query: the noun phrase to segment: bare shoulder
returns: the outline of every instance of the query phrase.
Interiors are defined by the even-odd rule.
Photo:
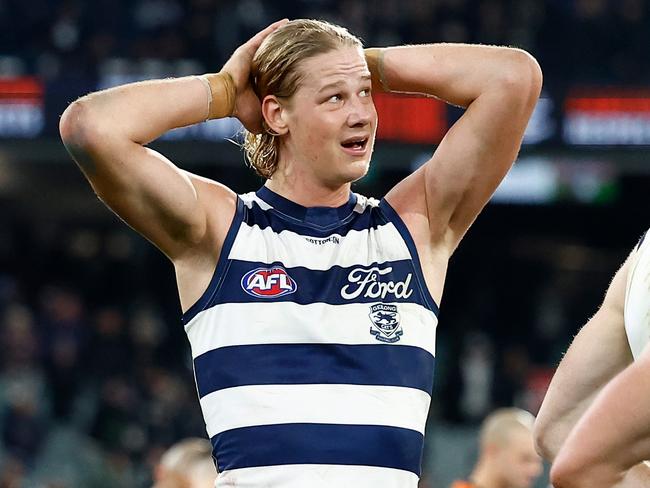
[[[225,185],[212,179],[195,174],[184,170],[187,176],[188,176],[199,193],[199,198],[214,199],[213,203],[222,204],[226,204],[230,201],[233,205],[236,201],[237,196],[234,191]]]
[[[635,248],[628,256],[614,276],[607,291],[605,298],[603,302],[603,307],[622,316],[624,312],[627,284],[630,271],[632,269],[637,258],[637,249]]]
[[[212,249],[216,246],[219,250],[220,249],[235,214],[237,203],[237,194],[231,189],[225,185],[214,180],[185,171],[193,186],[196,192],[196,196],[204,210],[206,217],[207,231],[206,236]]]
[[[205,215],[205,232],[194,242],[172,259],[175,269],[182,310],[186,311],[203,294],[211,279],[220,256],[224,242],[234,218],[237,207],[237,194],[226,186],[213,180],[190,173],[185,172],[191,183]]]

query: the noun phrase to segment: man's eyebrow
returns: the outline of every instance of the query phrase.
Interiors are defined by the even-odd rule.
[[[337,88],[345,85],[345,82],[341,81],[339,81],[335,82],[329,83],[323,86],[319,89],[318,88],[318,93],[325,91],[332,88]]]
[[[332,88],[337,88],[345,85],[344,81],[339,80],[335,82],[329,83],[325,85],[318,89],[317,93],[319,93]],[[363,82],[372,80],[371,79],[371,75],[369,74],[365,74],[360,77],[360,78]]]

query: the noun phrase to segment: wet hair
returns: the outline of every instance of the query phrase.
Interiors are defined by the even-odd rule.
[[[291,20],[271,34],[262,44],[256,53],[251,68],[251,76],[255,93],[262,101],[268,94],[281,98],[289,98],[295,93],[303,77],[300,67],[301,62],[312,57],[346,46],[362,47],[361,40],[350,33],[343,27],[324,21],[305,19]],[[272,132],[264,120],[262,134],[254,134],[245,130],[243,146],[247,159],[258,175],[268,179],[276,172],[279,159],[279,142],[278,135]]]

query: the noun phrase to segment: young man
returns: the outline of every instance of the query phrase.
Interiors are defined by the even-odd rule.
[[[650,241],[646,234],[614,277],[601,307],[575,338],[554,376],[536,421],[535,436],[539,452],[552,463],[551,479],[557,488],[650,487],[650,469],[642,461],[650,459],[650,405],[648,401],[650,389],[648,378],[650,355],[647,345],[650,335]]]
[[[479,444],[479,458],[472,472],[467,481],[456,481],[450,488],[530,488],[542,471],[542,464],[540,458],[535,451],[532,432],[535,417],[527,411],[516,408],[503,408],[495,411],[486,417],[481,428]]]
[[[218,74],[132,84],[85,96],[68,107],[61,120],[61,137],[100,198],[123,219],[162,250],[174,264],[186,330],[191,344],[199,396],[222,484],[283,487],[297,486],[416,487],[419,475],[425,422],[432,392],[435,327],[449,257],[516,158],[525,128],[541,90],[541,72],[533,57],[517,49],[471,45],[438,44],[365,50],[346,29],[319,21],[299,20],[276,22],[239,47]],[[351,193],[351,183],[366,174],[374,144],[377,119],[370,88],[431,95],[468,108],[423,167],[395,186],[380,202]],[[250,131],[245,145],[253,167],[268,180],[259,191],[239,196],[221,184],[185,172],[145,145],[169,129],[232,114]]]

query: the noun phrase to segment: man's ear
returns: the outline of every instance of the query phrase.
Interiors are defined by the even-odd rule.
[[[288,126],[286,120],[287,116],[286,109],[276,97],[272,95],[267,95],[262,102],[262,115],[265,122],[271,132],[278,135],[285,135],[288,131]]]

